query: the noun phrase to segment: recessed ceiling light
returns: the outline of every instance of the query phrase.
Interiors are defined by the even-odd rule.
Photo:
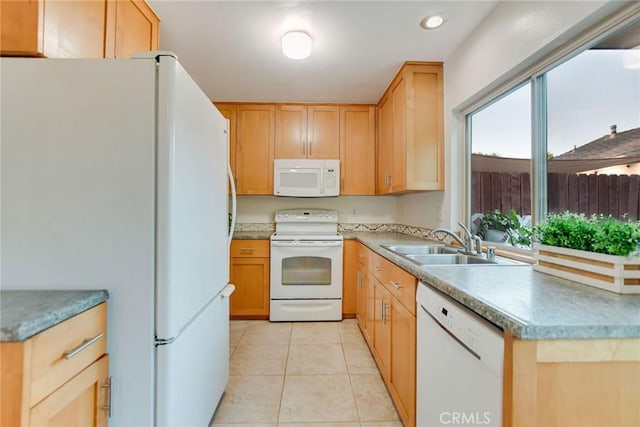
[[[282,51],[285,56],[292,59],[304,59],[310,56],[312,45],[312,39],[306,32],[300,31],[289,31],[282,36]]]
[[[441,26],[445,23],[445,19],[443,15],[435,14],[426,17],[420,22],[420,26],[424,29],[428,29],[427,30],[439,28]]]

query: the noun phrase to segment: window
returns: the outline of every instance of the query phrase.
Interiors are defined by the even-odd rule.
[[[558,213],[568,211],[587,214],[602,214],[639,220],[640,170],[640,22],[636,21],[568,59],[556,63],[541,72],[531,74],[525,82],[515,85],[513,89],[466,115],[467,136],[469,140],[471,172],[469,212],[472,230],[486,241],[526,248],[530,247],[531,225],[549,212]]]
[[[470,130],[471,140],[471,231],[486,241],[528,246],[527,236],[516,235],[516,231],[523,225],[530,226],[531,214],[530,172],[531,166],[531,84],[527,83],[468,117],[467,124]]]

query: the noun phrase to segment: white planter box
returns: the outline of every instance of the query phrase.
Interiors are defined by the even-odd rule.
[[[621,294],[640,294],[640,257],[634,256],[617,256],[551,246],[534,243],[533,247],[536,264],[533,266],[534,270],[555,276],[568,279],[585,284]]]

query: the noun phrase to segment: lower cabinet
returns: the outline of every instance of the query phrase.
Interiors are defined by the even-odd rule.
[[[37,426],[107,426],[108,411],[101,406],[109,399],[106,395],[109,382],[109,364],[108,355],[105,355],[31,409],[30,414],[30,425]]]
[[[358,242],[354,240],[344,240],[343,259],[343,275],[342,310],[342,314],[343,318],[352,318],[356,317],[358,288],[360,283],[358,274],[357,249]]]
[[[54,326],[22,342],[3,342],[0,346],[0,392],[1,398],[0,426],[43,426],[48,425],[71,426],[106,426],[111,404],[111,388],[109,376],[109,359],[106,353],[106,303],[102,303]]]
[[[405,421],[405,425],[410,426],[415,425],[416,397],[416,316],[394,298],[392,298],[390,312],[391,346],[391,360],[389,384],[389,389],[394,400],[401,419]]]
[[[233,240],[231,247],[230,270],[230,280],[237,288],[230,298],[230,317],[236,319],[268,319],[270,299],[269,295],[270,275],[269,240]]]
[[[416,331],[415,294],[417,279],[398,267],[358,243],[356,251],[358,264],[357,289],[357,308],[356,313],[359,326],[368,344],[404,425],[408,427],[415,425],[416,403]]]
[[[391,352],[391,323],[389,317],[391,298],[390,292],[378,281],[374,279],[374,311],[373,334],[373,353],[384,380],[388,383],[390,378]]]

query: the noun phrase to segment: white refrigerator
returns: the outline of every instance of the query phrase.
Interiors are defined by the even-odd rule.
[[[0,284],[1,289],[108,289],[110,296],[108,303],[108,348],[112,381],[112,413],[109,423],[114,426],[148,426],[152,425],[207,426],[228,381],[229,297],[234,285],[229,285],[228,158],[228,123],[172,54],[156,52],[124,60],[0,58],[1,199]]]

